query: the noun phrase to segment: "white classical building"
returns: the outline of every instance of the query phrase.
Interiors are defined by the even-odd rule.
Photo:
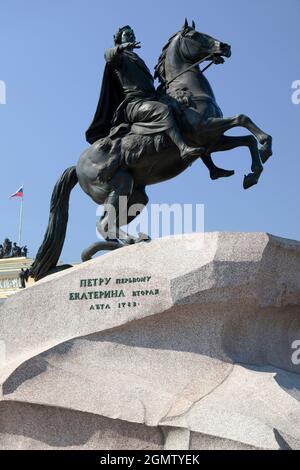
[[[21,257],[17,257],[13,258],[6,258],[0,259],[0,303],[9,296],[17,292],[22,288],[20,276],[21,269],[23,268],[24,270],[30,267],[33,262],[33,260],[29,258]],[[29,278],[29,284],[34,281]]]

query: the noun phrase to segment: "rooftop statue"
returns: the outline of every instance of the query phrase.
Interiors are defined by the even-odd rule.
[[[22,247],[21,252],[21,256],[25,257],[26,259],[28,254],[28,249],[26,244],[25,246]]]
[[[12,253],[12,257],[21,257],[22,255],[22,248],[20,246],[19,247],[15,241],[13,244]]]
[[[212,180],[230,176],[235,172],[216,167],[212,159],[212,153],[245,146],[249,149],[251,157],[251,172],[244,177],[243,187],[247,189],[258,183],[264,164],[272,154],[272,137],[262,130],[244,113],[226,119],[216,101],[213,91],[200,66],[202,62],[209,61],[215,64],[221,64],[231,56],[231,46],[197,30],[194,22],[190,26],[186,20],[183,28],[171,37],[163,49],[155,69],[154,77],[144,62],[134,51],[141,47],[129,25],[118,30],[114,38],[115,46],[105,51],[106,63],[100,96],[94,119],[86,133],[87,140],[91,145],[81,156],[76,167],[72,166],[65,171],[56,184],[52,195],[48,228],[31,270],[31,275],[36,279],[41,278],[55,267],[62,250],[67,228],[69,196],[72,189],[78,182],[83,190],[97,204],[104,205],[104,212],[96,227],[106,241],[96,243],[83,252],[82,259],[87,260],[100,249],[114,249],[125,245],[139,242],[147,237],[134,237],[121,229],[137,216],[129,215],[131,206],[139,204],[143,207],[149,202],[145,189],[147,185],[159,183],[175,177],[184,171],[199,158],[207,166]],[[249,131],[248,135],[235,137],[223,135],[233,127],[243,127]],[[119,208],[119,196],[125,196],[129,202],[125,214]],[[160,84],[157,91],[154,86],[154,78],[158,79]],[[111,206],[115,209],[112,216]]]
[[[6,238],[5,239],[3,243],[4,244],[0,244],[0,259],[5,258],[26,257],[27,257],[28,250],[26,245],[22,247],[18,246],[16,242],[12,243],[10,239]]]
[[[12,242],[7,238],[6,237],[3,243],[3,257],[6,258],[11,256],[12,248]]]

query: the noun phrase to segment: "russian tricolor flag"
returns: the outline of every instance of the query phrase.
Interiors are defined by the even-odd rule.
[[[22,186],[17,190],[19,191],[17,191],[10,196],[10,198],[16,197],[23,198],[23,186]]]

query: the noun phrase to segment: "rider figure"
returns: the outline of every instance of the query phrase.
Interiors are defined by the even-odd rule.
[[[145,63],[133,50],[141,47],[131,27],[127,25],[119,29],[114,37],[115,47],[105,51],[105,59],[107,64],[104,76],[101,95],[94,119],[86,134],[88,142],[92,143],[104,136],[103,129],[108,127],[102,112],[109,116],[109,107],[112,101],[117,104],[114,110],[110,110],[111,118],[113,114],[113,127],[127,121],[131,126],[131,131],[136,134],[149,135],[165,132],[180,151],[181,158],[185,161],[189,161],[195,156],[201,156],[204,150],[203,148],[190,147],[184,141],[171,109],[165,104],[157,100],[153,77]],[[120,89],[118,100],[110,98],[106,95],[112,94],[113,82],[116,78]],[[114,75],[112,78],[112,70]],[[121,94],[123,99],[120,99]]]

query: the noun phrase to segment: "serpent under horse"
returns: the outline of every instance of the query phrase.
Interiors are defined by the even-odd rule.
[[[253,123],[244,113],[231,118],[223,118],[222,112],[217,104],[212,88],[198,66],[201,61],[212,59],[217,63],[221,63],[232,55],[230,46],[205,34],[196,31],[194,22],[190,27],[186,21],[183,28],[171,37],[161,53],[154,75],[160,80],[159,93],[160,99],[171,104],[186,142],[193,146],[204,147],[205,153],[189,162],[185,162],[181,159],[177,148],[166,135],[144,136],[127,133],[112,138],[108,136],[97,141],[82,153],[76,167],[72,166],[65,171],[57,182],[52,193],[48,226],[42,243],[30,271],[31,276],[38,280],[54,270],[59,259],[64,243],[68,219],[69,196],[72,189],[78,182],[85,193],[89,195],[96,204],[104,206],[104,212],[97,224],[98,232],[104,237],[104,241],[95,243],[83,252],[82,259],[87,260],[98,251],[117,248],[130,244],[140,242],[145,237],[135,237],[123,231],[121,227],[128,224],[138,215],[139,211],[132,213],[131,208],[137,206],[142,209],[149,201],[144,188],[148,185],[159,183],[175,177],[187,169],[190,164],[198,158],[202,158],[205,163],[213,152],[228,150],[242,146],[249,147],[252,161],[251,172],[244,179],[244,188],[247,189],[257,183],[263,170],[263,165],[272,154],[272,138]],[[246,128],[251,134],[244,136],[233,137],[223,135],[226,131],[238,126]],[[123,209],[119,207],[120,196],[125,196],[127,203]],[[115,210],[112,217],[111,206]]]

